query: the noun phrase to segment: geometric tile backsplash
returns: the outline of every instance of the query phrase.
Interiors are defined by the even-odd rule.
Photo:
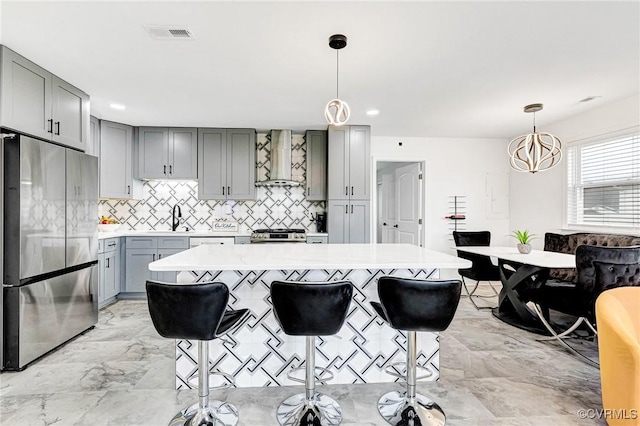
[[[171,226],[171,210],[176,203],[181,206],[183,221],[180,230],[184,226],[198,230],[210,230],[212,221],[219,219],[225,219],[239,222],[241,232],[261,228],[303,228],[310,232],[316,232],[315,225],[311,220],[315,213],[326,211],[326,203],[305,200],[305,186],[293,187],[257,187],[257,200],[244,201],[198,200],[197,181],[145,181],[143,187],[143,200],[100,200],[98,214],[113,217],[126,228],[140,230],[168,230]],[[292,136],[292,180],[304,182],[306,169],[306,144],[303,135]],[[268,179],[270,164],[269,156],[270,142],[267,134],[258,133],[257,138],[256,167],[256,180]]]

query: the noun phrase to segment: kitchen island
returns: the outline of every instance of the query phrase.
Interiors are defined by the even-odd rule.
[[[210,346],[211,371],[219,370],[233,376],[238,387],[272,386],[296,384],[286,377],[290,368],[299,366],[304,362],[305,339],[283,334],[272,313],[269,291],[270,283],[275,280],[313,281],[350,280],[354,286],[353,298],[346,322],[337,336],[317,338],[317,365],[330,367],[335,376],[331,384],[389,382],[397,380],[383,371],[389,364],[405,360],[405,335],[391,328],[377,317],[369,302],[378,300],[377,281],[380,276],[389,275],[408,278],[433,279],[438,278],[440,269],[469,268],[471,262],[453,256],[407,244],[325,244],[269,243],[225,246],[206,245],[193,248],[148,264],[151,271],[179,271],[177,283],[193,283],[213,281],[226,283],[231,293],[229,304],[233,308],[247,308],[251,310],[250,318],[243,326],[221,339],[213,341]],[[197,345],[188,340],[176,340],[176,389],[197,387]],[[439,378],[439,346],[437,333],[420,333],[418,340],[418,364],[432,372],[431,381]]]

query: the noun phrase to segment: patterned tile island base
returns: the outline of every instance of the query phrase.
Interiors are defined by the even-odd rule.
[[[275,280],[318,281],[350,280],[354,285],[354,293],[347,320],[338,335],[317,338],[316,365],[320,367],[328,366],[335,376],[331,384],[390,382],[399,380],[383,371],[392,362],[406,361],[406,338],[403,333],[395,331],[378,318],[368,302],[378,300],[377,291],[378,278],[385,275],[422,279],[438,277],[438,269],[352,269],[330,270],[309,270],[221,271],[192,271],[180,272],[178,282],[200,282],[213,281],[224,282],[231,289],[230,304],[233,309],[247,308],[251,310],[250,319],[241,327],[223,338],[210,343],[209,369],[211,373],[220,371],[235,377],[236,387],[261,387],[300,384],[287,379],[287,374],[291,368],[303,365],[305,353],[305,338],[300,336],[287,336],[282,332],[273,315],[269,292],[270,283]],[[176,340],[176,389],[196,388],[198,372],[197,363],[197,341]],[[439,378],[439,342],[437,333],[418,333],[418,364],[432,372],[431,381]],[[297,376],[303,377],[303,372]]]

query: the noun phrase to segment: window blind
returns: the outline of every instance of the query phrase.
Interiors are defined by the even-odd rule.
[[[567,151],[567,224],[572,225],[593,225],[619,227],[640,227],[640,134],[634,134],[609,140],[572,145]]]

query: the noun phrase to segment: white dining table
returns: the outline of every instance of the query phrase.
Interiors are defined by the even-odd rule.
[[[519,253],[516,247],[494,246],[460,246],[454,248],[459,252],[491,257],[493,263],[498,265],[502,284],[498,306],[492,310],[495,317],[516,327],[540,334],[548,335],[548,330],[544,327],[535,311],[527,305],[526,292],[544,285],[549,276],[550,269],[576,268],[575,255],[548,251],[534,250],[527,254]]]

